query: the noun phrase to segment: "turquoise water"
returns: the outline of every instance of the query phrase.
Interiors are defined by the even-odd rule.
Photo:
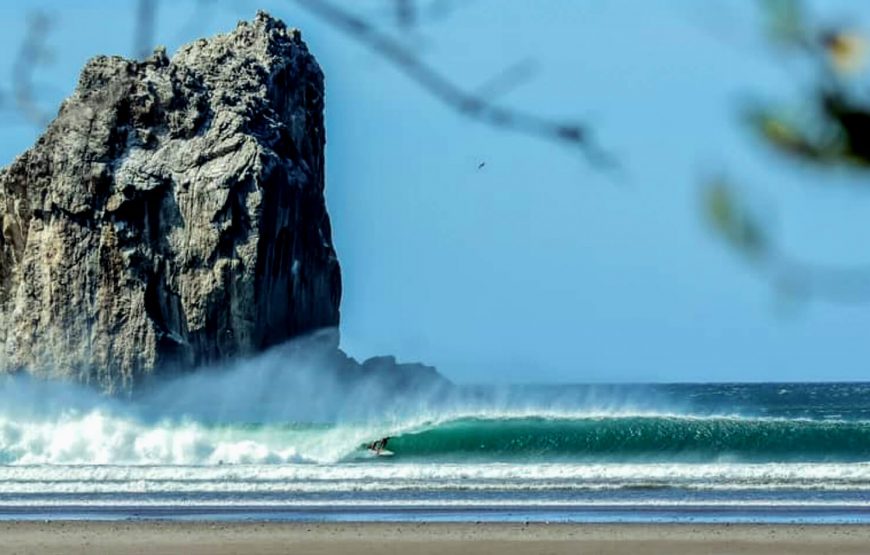
[[[390,404],[378,400],[380,412],[350,411],[345,403],[337,415],[322,411],[317,418],[288,417],[289,396],[273,419],[261,411],[246,415],[243,407],[216,407],[216,401],[200,403],[193,391],[182,404],[157,410],[152,399],[118,404],[61,388],[47,391],[40,385],[6,384],[0,394],[0,518],[264,518],[306,520],[478,520],[816,522],[870,522],[870,384],[713,384],[597,386],[572,385],[500,388],[470,387]],[[375,456],[365,445],[386,436],[392,456]],[[371,408],[361,394],[352,398]]]

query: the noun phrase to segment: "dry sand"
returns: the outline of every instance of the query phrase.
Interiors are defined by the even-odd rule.
[[[58,522],[0,522],[0,553],[37,555],[50,554],[216,554],[380,554],[441,555],[454,554],[664,554],[870,554],[870,526],[786,525],[649,525],[547,524],[333,523],[321,524],[292,523],[126,522]]]

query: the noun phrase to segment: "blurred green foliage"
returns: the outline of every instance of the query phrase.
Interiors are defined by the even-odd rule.
[[[854,29],[821,23],[812,18],[799,0],[763,0],[761,4],[768,36],[773,43],[800,57],[812,67],[815,76],[814,82],[804,97],[801,109],[788,111],[800,116],[787,117],[782,107],[775,105],[758,105],[749,110],[748,121],[753,128],[765,141],[786,154],[814,163],[866,166],[870,163],[870,99],[863,93],[860,81],[864,75],[866,44],[864,37]]]
[[[716,232],[738,251],[751,259],[758,260],[764,257],[768,250],[768,242],[764,228],[759,223],[759,218],[754,217],[746,206],[742,205],[733,187],[723,180],[717,180],[705,189],[705,200],[706,216]]]
[[[760,0],[766,36],[780,55],[793,57],[810,69],[811,82],[809,88],[801,79],[795,78],[795,87],[800,99],[797,106],[781,102],[757,102],[746,111],[746,120],[752,132],[775,151],[800,162],[823,168],[849,167],[860,171],[870,169],[870,89],[865,72],[866,39],[856,29],[826,24],[810,13],[801,0]],[[863,269],[826,268],[795,261],[799,258],[779,251],[764,219],[749,209],[749,202],[737,188],[723,178],[716,178],[704,186],[703,205],[705,218],[714,233],[734,250],[767,274],[777,288],[788,287],[791,293],[799,289],[804,296],[862,299],[869,287],[855,287],[862,280],[870,286],[870,273]]]

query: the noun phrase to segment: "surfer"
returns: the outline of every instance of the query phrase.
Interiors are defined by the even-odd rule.
[[[381,454],[382,451],[384,451],[390,438],[389,436],[373,442],[368,446],[369,449],[377,454]]]

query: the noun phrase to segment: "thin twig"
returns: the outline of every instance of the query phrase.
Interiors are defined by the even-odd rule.
[[[497,74],[492,77],[476,89],[475,94],[478,96],[494,99],[500,97],[517,88],[521,85],[532,80],[539,68],[538,64],[534,60],[526,59],[515,63],[507,67]]]
[[[137,16],[134,38],[134,55],[139,59],[144,59],[151,55],[154,47],[155,23],[158,0],[138,0]]]
[[[804,262],[782,255],[775,255],[765,262],[774,286],[789,294],[844,304],[853,304],[870,302],[870,266],[832,267]]]
[[[410,33],[428,24],[437,22],[450,16],[461,8],[466,9],[474,4],[478,0],[381,0],[385,7],[380,7],[370,13],[378,13],[375,17],[388,19],[398,30],[404,33]]]
[[[779,290],[790,295],[848,304],[870,301],[870,265],[851,265],[837,266],[809,262],[786,251],[776,236],[769,222],[761,218],[743,202],[724,178],[718,177],[704,189],[705,212],[712,231],[746,261],[753,270]]]
[[[399,41],[382,32],[370,23],[325,0],[291,0],[297,4],[372,50],[401,70],[405,75],[445,105],[461,115],[488,125],[529,135],[574,147],[582,151],[590,163],[601,168],[615,166],[614,159],[593,141],[586,126],[582,124],[556,120],[533,114],[496,105],[486,98],[465,90],[427,64]]]
[[[28,120],[39,126],[45,126],[50,120],[50,116],[38,105],[32,79],[34,70],[40,65],[46,64],[51,58],[51,53],[46,44],[46,39],[50,26],[50,21],[47,15],[41,12],[37,12],[29,15],[27,22],[27,29],[13,66],[13,91],[17,108]]]
[[[466,8],[477,0],[460,0],[446,0],[431,0],[423,9],[427,17],[432,20],[436,20],[444,18],[448,16],[456,9],[461,6],[461,7]]]
[[[417,20],[417,7],[414,0],[391,0],[393,1],[397,25],[402,29],[409,30],[415,27]]]

